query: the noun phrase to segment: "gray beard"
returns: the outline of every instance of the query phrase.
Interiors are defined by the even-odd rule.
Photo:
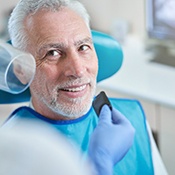
[[[59,115],[66,117],[71,119],[78,118],[86,114],[89,110],[91,106],[93,98],[89,99],[89,102],[86,102],[83,106],[82,101],[84,101],[83,97],[82,99],[78,98],[79,99],[75,99],[71,100],[72,105],[68,105],[61,103],[59,103],[56,99],[52,100],[52,101],[49,106],[50,109]]]

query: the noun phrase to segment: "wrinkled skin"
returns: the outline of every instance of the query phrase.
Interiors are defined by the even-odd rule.
[[[95,91],[98,66],[97,57],[93,44],[90,30],[89,29],[82,18],[73,11],[67,8],[63,8],[60,12],[44,11],[40,11],[33,15],[29,15],[25,20],[24,25],[27,30],[27,34],[29,38],[29,42],[26,50],[31,53],[35,57],[37,66],[36,74],[30,88],[32,96],[32,102],[36,111],[45,116],[51,119],[57,120],[60,119],[67,120],[80,117],[89,110]]]

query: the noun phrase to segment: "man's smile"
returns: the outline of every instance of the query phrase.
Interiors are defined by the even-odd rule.
[[[67,87],[60,90],[71,92],[77,92],[81,91],[85,89],[87,85],[85,85],[87,84],[75,87]]]

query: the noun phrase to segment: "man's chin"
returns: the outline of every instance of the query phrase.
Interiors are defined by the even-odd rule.
[[[78,105],[68,106],[70,107],[66,106],[62,107],[61,109],[60,105],[58,109],[57,107],[54,111],[55,112],[60,116],[62,116],[62,118],[66,120],[70,120],[79,118],[83,116],[90,110],[91,104],[92,103],[88,104],[84,105],[85,106],[80,105],[81,103],[78,104]]]

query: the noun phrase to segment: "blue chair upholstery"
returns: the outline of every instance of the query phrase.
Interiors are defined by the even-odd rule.
[[[123,58],[123,53],[121,48],[118,42],[110,36],[106,34],[100,32],[94,31],[92,31],[92,35],[94,43],[94,44],[98,58],[99,66],[98,74],[97,78],[97,82],[98,82],[107,78],[111,76],[117,72],[120,68],[122,64]]]
[[[92,35],[95,48],[97,53],[99,65],[98,75],[97,78],[97,82],[101,81],[111,76],[117,72],[120,68],[122,64],[123,58],[123,53],[121,48],[118,42],[113,38],[107,34],[97,31],[92,30]],[[11,94],[7,92],[0,90],[0,104],[9,104],[14,103],[25,102],[29,101],[30,97],[30,93],[29,89],[28,89],[23,92],[19,94]]]

